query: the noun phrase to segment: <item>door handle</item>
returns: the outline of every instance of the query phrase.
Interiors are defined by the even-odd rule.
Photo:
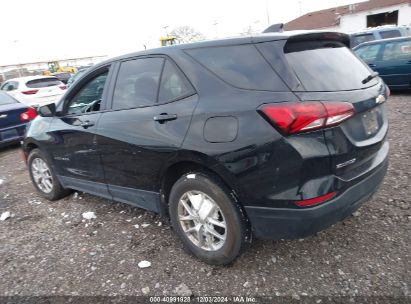
[[[173,120],[177,119],[177,115],[175,114],[160,113],[162,114],[158,115],[157,115],[153,117],[154,121],[156,121],[160,123],[164,123],[164,122]]]
[[[7,114],[2,114],[1,116],[0,114],[0,119],[8,117],[7,116]]]
[[[86,121],[82,121],[80,124],[81,127],[85,128],[85,129],[89,127],[94,126],[94,122],[87,120]]]
[[[369,64],[368,63],[369,67],[374,68],[377,66],[374,64]]]
[[[407,64],[411,64],[411,60],[406,63]]]

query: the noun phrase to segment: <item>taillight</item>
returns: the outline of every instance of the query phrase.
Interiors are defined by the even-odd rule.
[[[297,206],[302,207],[308,207],[320,204],[325,202],[333,198],[336,194],[336,192],[332,192],[315,198],[297,201],[295,203]]]
[[[354,115],[355,111],[353,105],[347,102],[328,102],[324,103],[317,101],[308,101],[306,102],[289,102],[274,104],[266,104],[260,108],[260,112],[271,122],[287,135],[315,130],[339,124]]]
[[[32,90],[22,91],[21,93],[25,94],[26,95],[31,95],[35,94],[40,90],[34,89],[36,90]]]
[[[58,87],[62,90],[66,90],[67,88],[67,86],[66,85],[62,85]]]
[[[325,123],[325,127],[337,125],[351,117],[356,113],[352,104],[347,102],[328,102],[323,104],[324,105],[327,112],[327,119]]]
[[[29,121],[34,119],[38,114],[35,108],[31,107],[29,107],[27,111],[23,113],[20,114],[20,120],[24,122]]]

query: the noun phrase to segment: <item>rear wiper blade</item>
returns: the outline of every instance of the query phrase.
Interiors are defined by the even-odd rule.
[[[364,79],[362,80],[362,84],[365,84],[369,82],[373,79],[379,76],[379,73],[378,72],[374,72],[368,76]]]

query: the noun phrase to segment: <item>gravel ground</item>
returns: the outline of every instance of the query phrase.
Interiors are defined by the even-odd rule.
[[[17,147],[11,147],[0,151],[0,212],[10,211],[14,216],[0,223],[0,296],[85,295],[215,295],[287,295],[296,298],[307,296],[395,296],[411,301],[410,281],[411,201],[410,177],[411,167],[411,95],[397,94],[389,100],[391,156],[390,168],[383,184],[378,193],[353,216],[314,236],[304,239],[288,241],[254,241],[252,247],[229,267],[213,267],[200,262],[183,251],[167,220],[149,212],[82,193],[76,193],[56,202],[49,202],[37,195],[29,179],[28,174]],[[86,220],[82,218],[82,212],[95,211],[96,219]],[[151,261],[151,268],[140,269],[137,264],[143,260]]]

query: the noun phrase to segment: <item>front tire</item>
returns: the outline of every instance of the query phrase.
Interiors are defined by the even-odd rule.
[[[223,183],[216,177],[202,173],[191,173],[183,176],[175,183],[171,190],[169,198],[169,210],[172,226],[183,244],[184,248],[195,256],[207,263],[215,265],[222,265],[231,263],[238,256],[242,253],[247,243],[251,242],[251,235],[248,221],[243,211]]]
[[[49,162],[43,152],[42,153],[39,149],[35,149],[30,152],[28,159],[28,164],[30,176],[32,182],[39,194],[49,200],[53,201],[61,198],[69,194],[70,190],[63,188],[56,176]]]

